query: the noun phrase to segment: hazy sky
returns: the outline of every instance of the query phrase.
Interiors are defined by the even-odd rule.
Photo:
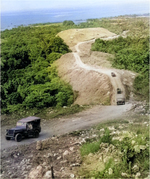
[[[38,10],[42,9],[61,8],[66,8],[89,7],[99,7],[109,5],[115,6],[122,5],[131,5],[140,6],[144,6],[147,10],[149,6],[149,0],[1,0],[1,12],[8,12],[21,11]]]

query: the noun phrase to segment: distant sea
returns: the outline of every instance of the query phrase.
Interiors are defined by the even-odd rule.
[[[134,6],[127,7],[123,6],[116,7],[118,6],[111,7],[113,6],[104,6],[102,7],[82,8],[74,9],[76,8],[68,9],[63,9],[65,8],[59,9],[54,9],[38,10],[22,12],[17,12],[1,13],[1,31],[5,30],[6,29],[10,29],[15,28],[19,26],[27,26],[32,24],[43,23],[53,23],[62,22],[65,20],[70,20],[74,21],[75,24],[86,21],[88,19],[96,18],[113,17],[121,15],[127,15],[140,14],[147,13],[149,12],[149,8]]]

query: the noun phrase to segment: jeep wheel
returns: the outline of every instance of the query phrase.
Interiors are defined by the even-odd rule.
[[[15,141],[20,142],[22,139],[22,135],[18,133],[17,135],[16,133],[15,140]]]
[[[39,137],[39,131],[36,130],[34,134],[34,137],[37,138]]]
[[[10,140],[10,137],[5,136],[6,140]]]

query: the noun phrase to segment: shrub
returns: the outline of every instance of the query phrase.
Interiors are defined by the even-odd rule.
[[[64,26],[71,26],[75,25],[73,21],[69,21],[65,20],[63,23]]]
[[[94,153],[98,151],[100,148],[100,144],[103,143],[107,143],[111,144],[112,142],[112,137],[110,136],[110,132],[108,128],[105,128],[105,130],[104,135],[98,140],[100,141],[90,143],[88,142],[82,145],[81,149],[80,147],[81,154],[82,156],[87,155],[90,153]]]

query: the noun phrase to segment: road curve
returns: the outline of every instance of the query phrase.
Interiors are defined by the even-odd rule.
[[[80,50],[79,46],[85,43],[93,42],[94,44],[95,40],[94,38],[93,40],[91,40],[83,42],[79,42],[75,47],[76,52],[73,52],[73,54],[76,60],[76,63],[79,67],[89,71],[94,71],[100,73],[102,73],[108,76],[113,87],[113,93],[112,98],[111,102],[112,100],[112,105],[115,105],[116,103],[117,88],[119,88],[123,91],[122,96],[125,96],[125,90],[120,78],[120,75],[116,72],[115,71],[116,77],[112,77],[111,74],[111,72],[114,72],[114,68],[113,70],[111,69],[99,67],[95,67],[85,64],[81,61],[80,54]],[[117,35],[116,39],[118,37]]]

